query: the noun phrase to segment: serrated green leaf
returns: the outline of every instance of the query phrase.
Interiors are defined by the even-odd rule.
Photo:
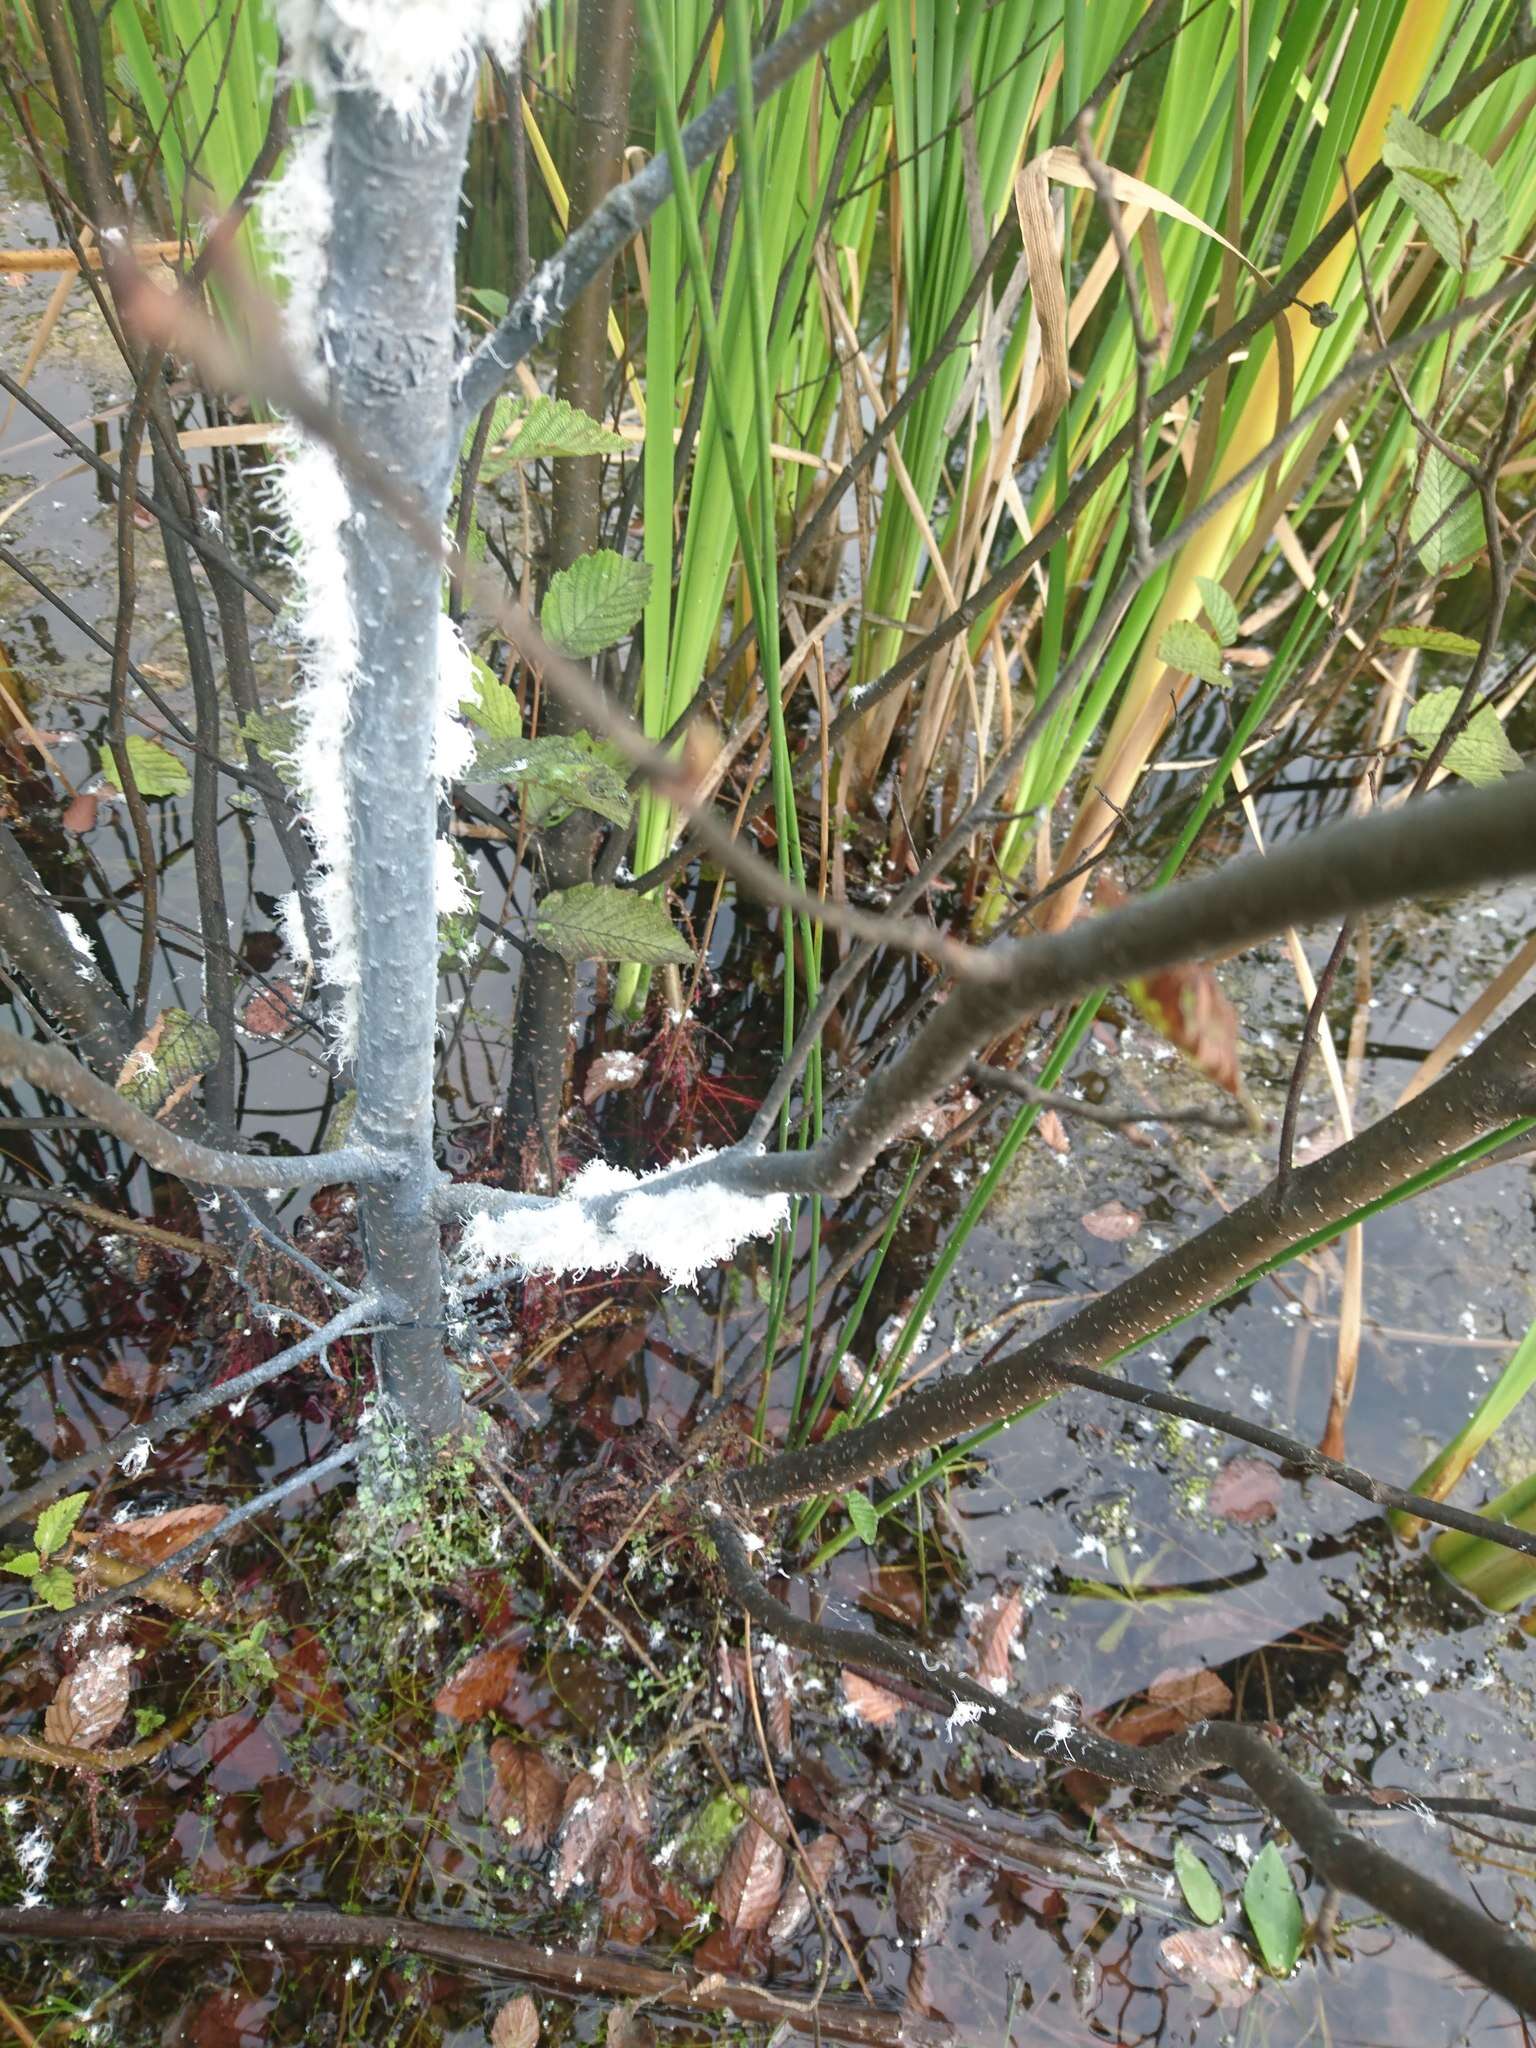
[[[1218,687],[1226,688],[1228,681],[1221,664],[1221,649],[1211,634],[1192,620],[1179,620],[1171,623],[1164,631],[1157,648],[1157,658],[1172,668],[1186,672]]]
[[[574,658],[590,657],[619,642],[641,616],[649,595],[652,572],[649,564],[629,559],[607,548],[583,556],[551,579],[540,616],[540,627],[549,642]]]
[[[19,1552],[8,1559],[0,1566],[0,1570],[29,1580],[35,1577],[41,1567],[41,1559],[36,1549]]]
[[[612,886],[584,884],[545,896],[534,919],[537,942],[569,961],[596,959],[631,961],[650,966],[691,964],[694,950],[671,922],[661,902]]]
[[[1268,1969],[1278,1977],[1289,1976],[1299,1957],[1304,1930],[1304,1914],[1289,1871],[1274,1842],[1266,1843],[1249,1870],[1243,1889],[1244,1909]]]
[[[1214,579],[1201,575],[1196,578],[1204,607],[1217,641],[1223,649],[1236,643],[1240,630],[1240,616],[1235,602],[1222,585]]]
[[[748,1798],[748,1788],[743,1784],[735,1794],[723,1791],[716,1793],[694,1814],[677,1846],[676,1863],[690,1883],[702,1887],[711,1886],[719,1876],[731,1844],[741,1825]]]
[[[516,463],[571,456],[582,457],[617,451],[627,446],[622,436],[563,399],[541,395],[525,405],[512,402],[504,425],[499,418],[493,423],[492,438],[482,465],[482,476],[491,480]]]
[[[475,773],[509,781],[516,787],[525,820],[535,829],[552,825],[575,809],[588,810],[620,826],[629,823],[635,801],[609,750],[585,733],[538,738],[537,740],[484,741],[476,752]]]
[[[506,293],[492,288],[471,286],[464,289],[464,297],[498,322],[505,318],[511,303]]]
[[[1175,1840],[1173,1856],[1175,1874],[1186,1903],[1196,1918],[1206,1925],[1216,1925],[1223,1916],[1223,1901],[1220,1888],[1207,1866],[1185,1837],[1181,1836]]]
[[[474,694],[463,701],[461,708],[471,724],[493,741],[520,741],[523,734],[522,714],[516,693],[504,685],[485,661],[479,655],[471,654],[471,665],[474,678]],[[479,767],[478,749],[475,766]]]
[[[129,1057],[116,1083],[118,1092],[147,1115],[155,1116],[179,1088],[206,1071],[217,1061],[221,1047],[218,1033],[211,1025],[195,1019],[183,1010],[171,1008],[161,1012],[150,1032]]]
[[[1520,772],[1524,765],[1491,705],[1483,704],[1450,744],[1442,763],[1448,771],[1478,787],[1494,783],[1509,774]],[[1427,693],[1416,701],[1406,719],[1406,733],[1425,757],[1431,752],[1460,701],[1461,691],[1453,686]]]
[[[1509,231],[1507,210],[1501,185],[1488,163],[1466,144],[1430,133],[1398,110],[1389,117],[1382,152],[1397,192],[1411,210],[1431,245],[1451,269],[1469,271],[1500,260]]]
[[[349,1089],[339,1098],[326,1125],[324,1136],[319,1149],[323,1152],[333,1152],[339,1150],[347,1144],[357,1104],[357,1094],[355,1089]]]
[[[45,1507],[38,1516],[34,1528],[34,1539],[38,1552],[45,1558],[58,1551],[70,1536],[90,1496],[88,1490],[67,1496]]]
[[[165,798],[184,794],[190,789],[190,778],[185,764],[165,747],[140,735],[130,735],[125,742],[134,781],[141,795],[146,798]],[[112,786],[120,790],[122,786],[111,748],[104,744],[98,750],[103,773]]]
[[[1426,572],[1432,576],[1465,574],[1487,541],[1478,496],[1469,478],[1446,456],[1433,447],[1427,452],[1417,493],[1408,511],[1408,530]]]
[[[854,1491],[845,1496],[844,1504],[853,1530],[860,1540],[867,1545],[875,1543],[878,1535],[879,1517],[874,1506],[863,1492]]]
[[[31,1581],[31,1591],[55,1611],[67,1612],[76,1605],[75,1585],[71,1574],[62,1566],[54,1565],[41,1570]]]
[[[1378,637],[1383,645],[1402,648],[1415,648],[1427,651],[1475,656],[1479,651],[1478,643],[1467,636],[1449,630],[1430,627],[1390,627],[1382,630]]]
[[[291,710],[277,709],[270,712],[249,714],[240,721],[238,729],[243,740],[266,761],[285,784],[295,788],[297,781],[292,758],[298,736],[297,718]]]

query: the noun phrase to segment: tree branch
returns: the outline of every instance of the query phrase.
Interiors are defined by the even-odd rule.
[[[378,1296],[367,1296],[347,1304],[336,1316],[299,1342],[243,1374],[187,1397],[143,1423],[132,1424],[51,1468],[40,1480],[0,1503],[0,1528],[28,1522],[45,1506],[84,1479],[110,1465],[136,1462],[157,1443],[215,1409],[240,1407],[252,1393],[297,1366],[323,1356],[331,1344],[357,1332],[375,1318],[390,1313],[390,1307]]]
[[[1322,1797],[1251,1726],[1205,1721],[1159,1744],[1131,1748],[1077,1723],[1066,1708],[1046,1717],[1009,1706],[985,1687],[867,1629],[822,1626],[802,1619],[767,1592],[752,1570],[742,1537],[719,1508],[705,1508],[704,1533],[715,1545],[729,1593],[760,1627],[814,1657],[896,1678],[1036,1764],[1052,1756],[1116,1782],[1163,1794],[1177,1793],[1208,1770],[1232,1770],[1299,1844],[1320,1879],[1363,1900],[1528,2015],[1536,2015],[1536,1950],[1422,1874],[1351,1833]]]
[[[178,1137],[144,1114],[62,1048],[26,1040],[8,1031],[0,1031],[0,1072],[57,1096],[88,1116],[104,1130],[134,1147],[151,1167],[206,1186],[262,1190],[287,1189],[349,1182],[372,1185],[396,1178],[397,1167],[394,1159],[371,1147],[354,1146],[312,1156],[270,1156],[221,1151]]]

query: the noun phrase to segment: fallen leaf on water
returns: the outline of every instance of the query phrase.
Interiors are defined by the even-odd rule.
[[[626,1780],[610,1770],[600,1782],[587,1772],[579,1772],[566,1787],[558,1864],[552,1883],[553,1896],[561,1900],[576,1884],[597,1882],[602,1873],[602,1862],[611,1845],[626,1833],[641,1842],[649,1837],[651,1824],[649,1792],[642,1778]]]
[[[1081,1227],[1092,1236],[1105,1242],[1123,1242],[1135,1236],[1140,1229],[1143,1219],[1141,1213],[1114,1199],[1080,1217]]]
[[[754,1934],[770,1924],[784,1883],[785,1855],[777,1837],[783,1830],[783,1821],[774,1798],[765,1788],[758,1788],[749,1795],[749,1814],[734,1840],[714,1890],[714,1900],[724,1926],[731,1935]]]
[[[537,1748],[499,1737],[489,1748],[493,1777],[486,1804],[490,1820],[510,1836],[516,1847],[537,1856],[548,1843],[561,1813],[567,1782]]]
[[[912,1858],[898,1880],[895,1899],[898,1922],[919,1948],[938,1941],[946,1931],[950,1906],[958,1877],[958,1863],[952,1850],[924,1836],[918,1839]]]
[[[102,1746],[126,1713],[132,1682],[133,1646],[115,1636],[97,1635],[74,1666],[60,1681],[44,1719],[45,1741],[89,1750]]]
[[[61,812],[61,823],[64,829],[74,835],[82,836],[91,832],[98,822],[99,798],[86,792],[78,792]]]
[[[1190,1724],[1180,1708],[1164,1703],[1151,1702],[1134,1705],[1114,1720],[1109,1730],[1115,1740],[1128,1746],[1146,1746],[1180,1733]]]
[[[266,988],[252,995],[241,1014],[241,1027],[248,1035],[259,1038],[282,1038],[299,1021],[293,990],[290,984],[280,980],[271,982]]]
[[[106,1524],[90,1533],[88,1540],[92,1547],[126,1560],[146,1570],[160,1565],[168,1556],[216,1526],[227,1510],[218,1503],[204,1502]]]
[[[797,1867],[786,1885],[768,1926],[768,1941],[776,1951],[788,1943],[811,1916],[811,1895]],[[805,1845],[803,1860],[817,1893],[824,1891],[844,1853],[843,1844],[836,1835],[826,1832]]]
[[[540,2036],[540,2026],[537,2007],[531,1996],[525,1993],[511,1998],[500,2008],[493,2021],[490,2033],[491,2048],[535,2048]]]
[[[657,2029],[649,2017],[634,2004],[624,2004],[610,2009],[607,2017],[605,2034],[606,2048],[655,2048],[658,2040]]]
[[[873,1727],[886,1725],[904,1710],[907,1703],[897,1695],[852,1671],[845,1669],[840,1674],[846,1710],[854,1717]]]
[[[1005,1690],[1010,1673],[1010,1661],[1024,1610],[1023,1594],[1016,1590],[1008,1593],[998,1592],[991,1596],[974,1624],[971,1635],[972,1656],[971,1671],[978,1681],[999,1694]]]
[[[1041,1140],[1052,1153],[1064,1157],[1070,1153],[1070,1141],[1063,1119],[1053,1108],[1042,1111],[1037,1121],[1036,1130]]]
[[[1193,1986],[1208,1993],[1219,2007],[1237,2007],[1245,2004],[1257,1988],[1257,1972],[1250,1956],[1232,1935],[1206,1928],[1173,1934],[1161,1941],[1159,1953],[1166,1966]]]
[[[1192,1724],[1199,1720],[1220,1717],[1230,1712],[1233,1702],[1231,1690],[1214,1671],[1204,1669],[1172,1670],[1160,1674],[1149,1683],[1146,1689],[1149,1700],[1172,1708]]]
[[[588,1068],[582,1091],[582,1099],[585,1106],[590,1106],[605,1093],[627,1090],[637,1086],[645,1077],[645,1062],[641,1054],[621,1048],[597,1055]]]
[[[433,1703],[437,1713],[460,1723],[473,1722],[496,1710],[504,1703],[508,1690],[521,1662],[521,1648],[518,1644],[508,1643],[478,1652],[441,1687]]]
[[[1239,1456],[1226,1461],[1211,1486],[1208,1500],[1211,1512],[1234,1524],[1247,1525],[1272,1520],[1278,1509],[1283,1483],[1279,1469],[1259,1458]]]

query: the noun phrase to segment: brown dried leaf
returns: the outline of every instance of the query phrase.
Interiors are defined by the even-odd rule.
[[[979,1106],[978,1098],[967,1088],[949,1099],[923,1108],[907,1119],[895,1135],[900,1138],[918,1137],[931,1142],[937,1142],[947,1136],[973,1115]]]
[[[74,835],[82,836],[94,830],[98,820],[99,800],[96,796],[83,792],[78,792],[61,812],[61,823],[64,829]]]
[[[611,2008],[607,2016],[605,2038],[607,2048],[657,2048],[658,2036],[654,2022],[635,2004],[624,2004]]]
[[[1129,1746],[1143,1746],[1160,1742],[1173,1735],[1180,1734],[1189,1724],[1178,1707],[1159,1703],[1141,1703],[1133,1706],[1115,1720],[1110,1731],[1115,1740]]]
[[[583,1104],[589,1107],[605,1093],[627,1090],[636,1087],[645,1078],[645,1060],[640,1054],[622,1049],[616,1049],[596,1056],[588,1069],[582,1091]]]
[[[1143,1214],[1112,1198],[1100,1207],[1083,1215],[1080,1220],[1082,1228],[1093,1237],[1108,1242],[1123,1242],[1135,1236],[1141,1227]]]
[[[285,981],[275,980],[250,997],[241,1016],[241,1027],[248,1035],[259,1038],[281,1039],[299,1020],[292,986]]]
[[[44,1740],[87,1750],[101,1746],[117,1726],[126,1711],[132,1684],[133,1649],[127,1641],[111,1639],[94,1642],[76,1665],[60,1682],[45,1715]]]
[[[566,1781],[537,1748],[500,1738],[491,1744],[490,1758],[494,1775],[487,1801],[488,1818],[512,1837],[516,1847],[537,1856],[547,1844],[560,1816],[566,1788]]]
[[[1211,968],[1199,962],[1187,962],[1126,983],[1125,990],[1144,1019],[1212,1082],[1239,1100],[1244,1099],[1239,1054],[1241,1032],[1237,1012],[1221,988]],[[1102,875],[1095,887],[1095,907],[1110,910],[1127,899],[1109,875]]]
[[[1233,1695],[1223,1680],[1211,1669],[1167,1670],[1153,1679],[1146,1688],[1148,1700],[1173,1708],[1190,1723],[1229,1714],[1233,1704]]]
[[[783,1824],[773,1797],[764,1787],[749,1795],[749,1817],[737,1833],[714,1890],[714,1900],[726,1930],[734,1935],[753,1934],[767,1927],[771,1920],[784,1882],[785,1854],[776,1837]]]
[[[797,1865],[768,1924],[768,1942],[777,1951],[791,1941],[811,1914],[811,1896]],[[835,1834],[823,1833],[804,1847],[803,1860],[818,1894],[824,1891],[843,1856],[843,1844]]]
[[[1024,1610],[1023,1594],[1016,1591],[994,1593],[973,1625],[971,1671],[978,1681],[999,1693],[1005,1692],[1010,1672],[1010,1661]]]
[[[460,1723],[474,1722],[495,1711],[504,1704],[509,1688],[521,1662],[521,1647],[514,1643],[505,1643],[476,1653],[438,1692],[433,1704],[437,1713]]]
[[[1070,1152],[1070,1141],[1063,1119],[1055,1109],[1047,1109],[1041,1112],[1035,1127],[1040,1139],[1052,1153],[1065,1158]]]
[[[218,1503],[205,1502],[105,1524],[90,1533],[88,1540],[92,1547],[126,1560],[144,1571],[161,1565],[168,1556],[215,1527],[227,1510]]]
[[[957,1859],[949,1848],[929,1838],[918,1837],[913,1855],[898,1881],[896,1892],[897,1920],[919,1947],[939,1940],[944,1933],[958,1873]]]
[[[1273,1520],[1278,1508],[1284,1482],[1278,1469],[1263,1459],[1239,1455],[1227,1461],[1210,1488],[1209,1507],[1213,1513],[1236,1525],[1248,1525]]]
[[[846,1711],[873,1728],[886,1725],[905,1709],[906,1701],[853,1671],[845,1669],[840,1673]]]
[[[622,1834],[643,1842],[649,1835],[651,1824],[649,1792],[642,1779],[624,1780],[610,1770],[600,1784],[587,1772],[578,1773],[566,1787],[558,1864],[552,1884],[554,1896],[562,1899],[574,1885],[600,1879],[604,1854]]]
[[[1251,1958],[1233,1936],[1209,1927],[1170,1935],[1161,1942],[1159,1953],[1165,1965],[1174,1973],[1210,1995],[1219,2007],[1237,2007],[1245,2004],[1257,1988],[1258,1976]]]
[[[530,1994],[524,1993],[510,1998],[497,2013],[490,2029],[490,2048],[535,2048],[540,2038],[540,2025],[537,2006]]]

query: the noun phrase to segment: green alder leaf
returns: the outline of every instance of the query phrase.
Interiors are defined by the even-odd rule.
[[[290,787],[297,787],[297,776],[292,759],[298,738],[297,716],[290,709],[277,709],[269,712],[249,714],[241,720],[238,727],[242,740],[270,765],[281,781]]]
[[[1214,579],[1201,575],[1196,578],[1204,607],[1219,645],[1224,648],[1234,645],[1240,633],[1240,616],[1235,602],[1222,585]]]
[[[1474,557],[1484,548],[1486,537],[1479,498],[1469,478],[1445,455],[1433,448],[1427,452],[1417,493],[1408,511],[1408,531],[1428,575],[1457,577],[1469,571]]]
[[[845,1505],[852,1528],[861,1541],[867,1545],[873,1544],[878,1537],[879,1517],[875,1508],[867,1496],[861,1492],[851,1492],[845,1498]]]
[[[1443,765],[1452,773],[1478,787],[1494,783],[1509,774],[1521,772],[1523,765],[1492,705],[1483,704],[1447,749]],[[1461,690],[1448,686],[1418,698],[1406,719],[1406,733],[1425,758],[1432,750],[1460,702]]]
[[[539,943],[568,961],[599,959],[637,962],[642,965],[690,964],[694,956],[692,947],[674,926],[661,902],[614,886],[584,884],[546,896],[538,907],[533,934]]]
[[[43,1509],[34,1525],[34,1539],[38,1552],[45,1558],[58,1551],[70,1536],[90,1496],[88,1490],[67,1496]]]
[[[1210,633],[1191,619],[1172,622],[1165,630],[1157,646],[1157,658],[1172,668],[1186,672],[1220,688],[1227,688],[1229,680],[1222,667],[1220,647]]]
[[[619,642],[641,616],[649,595],[652,573],[649,564],[629,559],[607,548],[585,555],[551,578],[540,617],[541,629],[551,644],[577,659],[592,656]]]
[[[41,1568],[41,1558],[35,1549],[20,1552],[8,1559],[0,1566],[0,1570],[28,1579],[33,1579]]]
[[[1304,1930],[1304,1914],[1289,1871],[1273,1841],[1260,1851],[1248,1873],[1243,1890],[1243,1906],[1268,1969],[1278,1977],[1289,1976],[1300,1954]]]
[[[1207,1925],[1216,1925],[1223,1916],[1223,1903],[1221,1891],[1207,1866],[1185,1837],[1181,1836],[1175,1840],[1173,1855],[1175,1873],[1186,1904],[1198,1920]]]
[[[463,296],[497,321],[504,319],[509,309],[510,302],[507,294],[493,288],[471,286],[465,288]]]
[[[180,1009],[171,1008],[161,1012],[151,1030],[130,1055],[117,1082],[117,1092],[149,1116],[156,1116],[178,1089],[212,1067],[219,1057],[220,1042],[217,1030]]]
[[[618,451],[628,446],[622,436],[563,399],[540,395],[525,406],[512,401],[504,421],[499,411],[493,421],[492,436],[482,466],[482,477],[489,479],[498,476],[516,463],[563,457],[583,457]]]
[[[521,709],[515,692],[503,684],[490,667],[479,655],[471,654],[471,664],[474,680],[474,694],[462,701],[461,708],[471,724],[491,742],[519,742],[524,734]],[[483,741],[477,748],[471,772],[490,776],[498,772],[482,763],[482,755],[486,750]]]
[[[184,763],[161,744],[138,735],[129,735],[125,743],[134,781],[141,795],[147,798],[163,798],[185,794],[190,788],[190,776]],[[122,785],[111,749],[104,744],[98,749],[103,774],[114,788],[121,790]]]
[[[526,740],[484,741],[476,751],[475,773],[511,782],[517,789],[524,818],[534,829],[552,825],[575,809],[587,810],[620,826],[629,823],[635,801],[610,751],[586,733]]]
[[[62,1566],[54,1565],[41,1570],[31,1581],[31,1589],[35,1595],[56,1611],[67,1612],[76,1605],[75,1585],[70,1573]]]
[[[1384,628],[1378,636],[1383,645],[1402,648],[1417,648],[1425,651],[1475,656],[1479,651],[1479,643],[1466,636],[1446,629],[1408,626]]]
[[[1499,261],[1510,229],[1502,186],[1488,163],[1466,144],[1431,133],[1395,109],[1387,124],[1382,153],[1397,192],[1414,215],[1430,244],[1452,270],[1468,271]]]

